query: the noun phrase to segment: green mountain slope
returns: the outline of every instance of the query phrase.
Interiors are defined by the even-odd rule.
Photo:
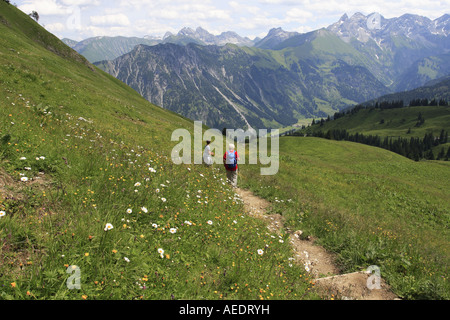
[[[422,138],[427,133],[433,133],[437,137],[442,129],[450,132],[450,106],[416,106],[414,107],[407,107],[391,109],[362,109],[357,112],[347,114],[335,120],[325,121],[322,125],[318,124],[310,128],[311,131],[346,130],[350,133],[361,133],[369,135],[378,135],[382,137],[411,137]],[[418,126],[418,120],[420,114],[426,120],[422,125]]]
[[[71,47],[79,53],[88,59],[91,63],[103,60],[112,60],[131,51],[138,44],[154,45],[160,42],[158,41],[135,37],[125,37],[121,36],[115,37],[103,37],[97,37],[86,39],[75,44]]]
[[[448,79],[435,84],[431,83],[429,87],[419,88],[412,91],[389,95],[378,99],[374,102],[356,106],[334,115],[334,119],[319,119],[312,125],[297,131],[295,135],[311,135],[334,140],[345,140],[358,142],[390,150],[414,160],[429,159],[448,160],[450,156],[450,144],[448,140],[448,133],[450,129],[450,108],[447,102],[439,93],[447,94],[446,88]],[[404,106],[403,97],[408,99],[409,106]],[[425,97],[434,97],[430,101]]]
[[[417,61],[402,74],[396,82],[396,91],[402,91],[411,90],[425,85],[432,80],[438,80],[446,76],[450,75],[450,54],[444,54],[436,56],[431,56]]]
[[[16,8],[1,0],[0,5],[0,209],[0,299],[130,300],[135,299],[287,299],[310,298],[311,280],[302,267],[291,264],[292,253],[287,235],[271,236],[263,223],[243,214],[243,204],[225,183],[223,171],[192,165],[174,165],[170,152],[177,141],[170,141],[173,130],[186,127],[192,133],[193,122],[151,104],[132,89],[92,65]],[[77,271],[81,275],[77,283]]]
[[[380,104],[384,102],[403,101],[403,105],[409,105],[411,101],[415,100],[419,100],[426,99],[430,101],[434,100],[439,101],[439,100],[450,101],[450,76],[446,76],[428,82],[423,86],[411,90],[393,93],[389,94],[364,102],[363,105],[373,106],[377,103]]]

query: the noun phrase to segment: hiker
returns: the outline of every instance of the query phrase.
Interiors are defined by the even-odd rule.
[[[238,167],[237,162],[239,161],[239,157],[236,151],[234,150],[235,148],[234,144],[229,144],[229,150],[225,152],[224,156],[223,157],[223,162],[226,170],[228,183],[229,182],[233,187],[237,188],[237,181]]]
[[[211,166],[213,162],[212,156],[214,156],[214,154],[215,153],[211,152],[210,145],[211,141],[209,140],[207,140],[206,143],[206,145],[204,149],[203,155],[203,159],[204,163],[208,166]]]

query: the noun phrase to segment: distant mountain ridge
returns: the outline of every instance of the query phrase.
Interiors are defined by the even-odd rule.
[[[336,58],[324,52],[328,43],[344,44],[338,37],[327,31],[319,31],[310,36],[311,41],[304,43],[302,49],[290,48],[283,51],[277,51],[231,45],[221,46],[203,46],[192,43],[184,46],[173,44],[161,44],[154,46],[139,45],[131,52],[114,60],[98,62],[97,66],[129,85],[147,99],[158,105],[176,112],[192,119],[203,120],[208,126],[220,128],[232,126],[238,128],[253,127],[258,128],[277,127],[293,125],[301,118],[306,118],[333,113],[349,104],[365,101],[389,92],[385,86],[380,82],[364,67],[351,65],[345,61],[353,59],[356,52],[342,50],[340,58]]]
[[[190,43],[197,43],[203,45],[215,45],[222,46],[228,44],[233,44],[241,46],[254,46],[254,41],[246,37],[242,37],[235,32],[231,31],[223,32],[219,35],[216,36],[210,33],[206,30],[200,27],[195,30],[188,27],[185,27],[179,31],[177,35],[173,35],[171,32],[166,33],[161,42],[162,43],[173,43],[177,44]]]
[[[89,38],[79,42],[66,38],[62,40],[65,43],[70,47],[82,55],[92,63],[101,60],[112,60],[131,51],[135,46],[140,44],[155,45],[160,41],[146,38],[130,37],[121,37],[123,36],[111,37],[101,36],[99,37]]]
[[[218,36],[213,35],[199,26],[196,30],[184,27],[176,35],[168,33],[160,40],[152,39],[156,44],[141,43],[127,54],[95,63],[101,68],[129,85],[150,101],[154,103],[193,119],[203,119],[209,126],[244,125],[273,127],[291,125],[302,118],[326,116],[350,105],[360,103],[394,92],[414,89],[430,81],[450,74],[449,56],[450,52],[450,16],[446,14],[434,20],[416,15],[406,14],[400,17],[387,19],[376,13],[366,16],[359,12],[349,17],[345,14],[335,23],[325,28],[306,33],[288,32],[280,28],[272,28],[264,39],[253,39],[243,38],[233,32],[225,32]]]
[[[102,36],[89,38],[78,42],[67,38],[61,39],[64,43],[86,57],[91,63],[104,60],[112,60],[131,51],[135,46],[140,44],[149,45],[155,45],[161,43],[171,43],[183,45],[191,43],[196,43],[202,45],[215,45],[222,46],[230,43],[241,46],[254,46],[255,40],[240,36],[236,33],[232,31],[224,32],[217,36],[212,34],[199,26],[196,30],[186,27],[179,31],[176,35],[168,32],[161,38],[150,36],[145,36],[141,38],[137,37],[122,37],[124,36],[110,37]]]
[[[450,53],[450,15],[446,14],[434,20],[417,15],[405,14],[400,17],[387,19],[376,13],[366,16],[360,13],[356,13],[350,19],[345,13],[340,20],[326,28],[365,55],[370,61],[370,65],[366,65],[370,71],[394,91],[409,90],[424,84],[428,81],[450,73],[450,68],[446,66],[435,65],[433,71],[412,85],[404,85],[404,79],[413,77],[420,78],[420,76],[408,70],[413,64],[425,58]]]

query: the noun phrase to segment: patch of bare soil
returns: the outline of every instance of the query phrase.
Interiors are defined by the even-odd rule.
[[[276,214],[266,214],[267,210],[271,205],[268,201],[259,197],[254,195],[251,191],[238,188],[235,191],[243,201],[246,212],[251,216],[263,220],[267,222],[267,228],[272,232],[279,233],[283,230],[290,235],[291,244],[296,256],[296,262],[304,266],[306,270],[314,276],[315,280],[315,289],[322,297],[351,300],[391,300],[398,299],[396,295],[391,292],[388,285],[379,277],[375,279],[373,275],[364,271],[346,274],[341,274],[335,263],[335,256],[322,247],[315,244],[313,239],[309,238],[305,239],[302,238],[302,231],[298,230],[294,232],[284,227],[282,215]]]
[[[0,259],[0,275],[3,275],[11,271],[10,267],[12,267],[14,272],[21,272],[24,266],[29,263],[30,255],[30,251],[37,252],[32,244],[30,247],[29,239],[23,240],[18,244],[10,230],[5,229],[4,237],[0,238],[0,255],[2,259]],[[13,203],[17,206],[16,209],[21,209],[23,203],[27,201],[27,197],[23,192],[25,187],[37,188],[43,190],[47,187],[48,183],[47,179],[42,176],[35,177],[26,182],[18,181],[14,180],[3,168],[0,168],[0,209],[3,210],[6,203]],[[7,265],[9,266],[8,270],[4,269]],[[10,211],[5,214],[10,214]]]
[[[5,199],[9,199],[22,200],[24,199],[22,192],[21,192],[25,186],[31,186],[37,188],[45,188],[46,184],[49,184],[46,180],[43,175],[35,177],[26,182],[16,181],[2,168],[0,168],[0,193]]]

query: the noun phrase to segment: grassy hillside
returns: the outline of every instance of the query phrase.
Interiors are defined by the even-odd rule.
[[[243,166],[241,174],[245,185],[261,196],[270,200],[274,205],[273,212],[280,213],[285,217],[287,225],[293,230],[303,230],[303,236],[311,236],[328,249],[336,253],[342,270],[346,272],[356,271],[371,265],[379,266],[383,277],[400,297],[408,299],[448,299],[450,290],[448,282],[450,204],[450,167],[448,162],[438,161],[426,161],[416,162],[385,150],[356,143],[308,137],[281,137],[280,142],[280,170],[276,176],[260,176],[256,166]]]
[[[0,163],[0,298],[5,299],[284,299],[316,298],[309,293],[312,285],[304,269],[291,264],[292,253],[286,236],[270,235],[262,223],[243,214],[243,205],[224,182],[225,174],[220,170],[211,170],[201,166],[173,165],[170,152],[176,142],[171,142],[171,133],[178,128],[194,129],[192,122],[149,103],[127,86],[93,66],[16,8],[0,1],[0,10]],[[80,273],[80,288],[70,289],[66,284],[77,273],[69,266],[77,266]],[[257,249],[265,249],[261,256]]]
[[[448,159],[450,155],[448,137],[450,126],[450,106],[412,106],[408,107],[390,109],[374,108],[352,109],[330,121],[318,120],[313,125],[298,131],[294,134],[304,135],[304,134],[340,140],[354,141],[384,148],[398,153],[411,159],[419,160],[423,158],[431,160],[441,160]],[[334,136],[338,132],[343,132],[350,137]],[[356,135],[360,135],[360,139],[356,139]],[[371,140],[370,136],[376,138]]]
[[[416,107],[409,107],[390,109],[362,109],[357,112],[348,114],[335,120],[326,122],[322,125],[313,126],[310,130],[315,131],[324,131],[336,129],[344,129],[351,133],[363,133],[369,135],[378,135],[382,137],[412,137],[423,138],[424,135],[431,132],[438,136],[442,129],[450,132],[450,107],[446,106],[418,106]],[[418,119],[420,113],[426,121],[422,125],[416,126]]]

